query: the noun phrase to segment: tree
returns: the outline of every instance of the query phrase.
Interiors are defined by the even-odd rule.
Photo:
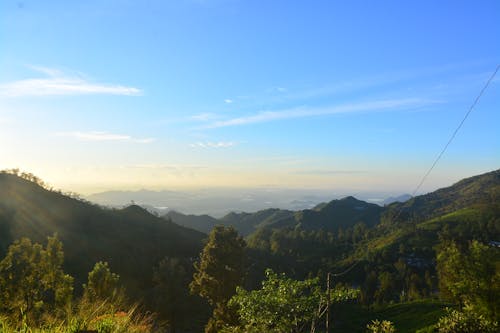
[[[167,319],[171,332],[176,332],[177,327],[182,325],[186,318],[190,305],[187,287],[189,283],[188,271],[186,267],[189,263],[179,258],[170,258],[166,257],[160,261],[153,274],[154,292],[156,296],[154,300],[156,310],[162,317]]]
[[[279,275],[270,270],[266,270],[266,279],[262,283],[262,288],[258,290],[248,291],[238,287],[237,293],[231,300],[230,304],[238,307],[238,312],[241,324],[245,330],[251,330],[265,332],[299,332],[317,316],[317,310],[321,295],[321,290],[319,286],[318,279],[310,279],[302,281],[298,281],[287,278],[284,274]]]
[[[289,333],[302,332],[311,325],[325,312],[327,296],[326,292],[321,289],[318,278],[307,279],[302,281],[289,278],[282,274],[278,274],[269,269],[266,272],[266,278],[262,283],[261,289],[251,291],[247,291],[240,287],[230,301],[228,305],[236,307],[240,322],[239,327],[232,327],[226,329],[229,331],[256,332]],[[330,299],[333,303],[357,297],[359,291],[347,288],[337,288],[330,291]]]
[[[490,321],[483,316],[475,312],[473,308],[470,305],[466,305],[462,311],[454,310],[448,310],[448,314],[444,317],[440,318],[436,326],[438,333],[493,333],[498,332],[499,327],[497,322]]]
[[[366,326],[369,333],[392,333],[396,332],[394,325],[391,321],[384,320],[380,321],[378,320],[374,320]]]
[[[233,316],[227,305],[228,300],[233,296],[236,291],[236,287],[242,284],[243,280],[245,256],[245,242],[233,227],[225,227],[220,225],[215,227],[209,234],[208,241],[201,253],[199,262],[195,263],[195,271],[190,287],[191,292],[205,298],[214,308],[213,315],[205,329],[206,332],[217,332],[224,322],[233,320]]]
[[[397,282],[393,274],[389,272],[385,271],[380,273],[378,277],[379,283],[379,289],[375,292],[375,296],[376,300],[380,303],[389,302],[396,299],[397,293],[396,286]]]
[[[88,283],[83,285],[84,293],[84,298],[91,302],[100,301],[108,301],[111,303],[120,303],[123,299],[123,291],[119,286],[119,275],[112,273],[107,262],[97,262],[94,266],[92,271],[88,273]]]
[[[467,303],[474,308],[480,313],[484,314],[489,318],[498,318],[500,307],[500,262],[499,249],[485,245],[477,241],[472,241],[466,250],[460,251],[455,242],[451,242],[446,246],[443,245],[437,256],[437,268],[439,280],[440,293],[443,297],[451,299],[463,305]]]
[[[24,313],[31,319],[36,319],[43,313],[50,310],[63,309],[71,300],[73,289],[73,278],[63,272],[62,267],[64,256],[62,245],[56,236],[48,237],[46,249],[41,244],[33,243],[27,238],[22,238],[10,246],[5,257],[0,263],[0,308],[9,314]]]

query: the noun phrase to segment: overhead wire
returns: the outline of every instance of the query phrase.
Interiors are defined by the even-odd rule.
[[[473,110],[476,106],[486,90],[495,77],[497,73],[500,69],[500,65],[499,64],[484,85],[479,93],[476,97],[461,121],[452,134],[449,139],[435,159],[431,166],[424,175],[412,193],[412,198],[417,193],[437,164],[448,148],[467,119]],[[343,276],[349,272],[358,264],[365,259],[359,259],[344,271],[339,273],[327,273],[331,275],[329,276],[336,277]],[[401,205],[396,216],[391,219],[394,221],[401,215],[403,209],[403,205]]]
[[[461,121],[452,134],[449,139],[435,159],[431,166],[424,175],[416,187],[413,191],[411,197],[414,197],[417,193],[437,164],[446,151],[469,116],[483,95],[483,94],[490,84],[495,77],[500,68],[498,64],[496,68],[484,85],[479,93],[476,97]],[[402,204],[396,216],[392,218],[393,221],[397,220],[402,212],[403,208]]]

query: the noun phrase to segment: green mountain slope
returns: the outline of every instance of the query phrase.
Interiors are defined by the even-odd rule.
[[[363,251],[358,251],[357,257],[363,256],[364,250],[379,251],[389,249],[396,249],[402,246],[423,256],[432,257],[433,253],[433,248],[439,241],[439,233],[443,236],[466,242],[473,239],[477,239],[486,242],[500,239],[500,170],[497,170],[462,180],[452,186],[410,199],[405,203],[394,203],[387,207],[382,214],[382,222],[377,231],[376,236],[372,237],[363,244]]]
[[[119,210],[107,209],[65,196],[60,193],[47,190],[36,184],[11,174],[0,173],[0,258],[4,255],[7,246],[20,237],[28,237],[34,241],[44,243],[47,236],[57,233],[64,245],[66,271],[75,277],[78,285],[85,281],[86,275],[97,261],[108,261],[113,271],[119,274],[129,291],[142,291],[150,286],[152,278],[152,269],[164,256],[193,257],[199,253],[205,235],[197,231],[185,228],[151,214],[136,205]]]
[[[263,210],[252,213],[243,212],[239,213],[232,212],[219,219],[215,219],[207,215],[186,215],[175,212],[170,212],[163,217],[169,218],[175,223],[204,232],[210,231],[213,226],[217,224],[232,226],[241,234],[245,236],[249,235],[261,228],[278,228],[299,227],[306,230],[317,230],[321,229],[329,231],[336,231],[340,228],[346,228],[351,227],[358,223],[362,223],[370,227],[376,225],[380,220],[380,215],[383,208],[377,205],[358,200],[353,197],[347,197],[339,200],[334,200],[328,203],[321,204],[313,209],[300,210],[295,212],[276,208]]]
[[[382,217],[382,223],[394,223],[411,220],[416,222],[420,222],[444,215],[458,210],[480,204],[487,205],[492,205],[500,203],[500,170],[496,170],[484,174],[464,179],[449,187],[443,188],[433,192],[415,197],[403,203],[394,203],[388,206]]]
[[[173,211],[168,212],[167,214],[163,215],[164,218],[171,219],[174,223],[203,232],[209,232],[215,225],[219,224],[228,226],[232,226],[241,234],[245,236],[249,235],[257,229],[261,227],[272,225],[278,221],[294,216],[292,211],[273,208],[250,213],[242,212],[240,213],[232,212],[221,218],[217,219],[207,215],[187,215]]]
[[[175,223],[182,226],[196,230],[206,233],[209,233],[215,225],[220,224],[218,220],[208,215],[186,215],[176,211],[170,211],[162,217],[169,219]]]
[[[328,231],[336,231],[340,228],[345,228],[352,227],[358,223],[363,223],[369,227],[376,225],[380,220],[380,215],[383,208],[375,204],[368,203],[350,196],[342,199],[332,201],[313,210],[304,210],[296,212],[293,217],[287,220],[281,220],[273,226],[282,226],[299,227],[306,230],[315,230],[322,229]]]

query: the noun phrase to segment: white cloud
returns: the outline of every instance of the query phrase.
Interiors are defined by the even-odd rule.
[[[274,86],[276,87],[273,87],[267,90],[268,93],[284,93],[288,91],[286,88],[278,86]]]
[[[190,147],[195,148],[226,148],[234,146],[238,143],[234,142],[230,142],[232,141],[226,142],[220,141],[222,142],[198,142],[190,144]]]
[[[212,120],[218,117],[216,114],[212,113],[201,113],[188,117],[192,120],[205,122],[211,120]]]
[[[48,68],[44,67],[30,66],[30,68],[47,76],[40,78],[31,78],[0,84],[0,96],[7,97],[40,96],[82,95],[95,94],[120,95],[135,96],[142,95],[142,90],[134,87],[112,84],[95,83],[88,80],[81,73],[73,74],[68,74],[56,69]]]
[[[75,131],[71,132],[64,132],[56,133],[57,136],[70,137],[82,141],[107,141],[122,142],[145,143],[150,143],[156,140],[153,138],[135,138],[128,135],[116,134],[106,132],[94,131],[86,132]]]
[[[364,112],[382,110],[390,110],[408,108],[414,108],[419,107],[433,103],[436,103],[436,101],[425,100],[417,98],[408,98],[406,99],[395,99],[374,101],[368,102],[347,104],[335,106],[313,108],[301,107],[276,111],[264,111],[251,115],[233,118],[219,121],[215,121],[206,125],[202,128],[216,128],[242,125],[260,123],[278,120],[318,116],[345,113]]]
[[[223,101],[227,104],[229,104],[233,103],[233,100],[232,99],[226,99]]]

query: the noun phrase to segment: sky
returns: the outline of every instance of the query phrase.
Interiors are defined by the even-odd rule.
[[[218,187],[318,189],[411,193],[448,140],[500,61],[500,1],[332,1],[204,0],[134,1],[130,0],[44,1],[0,1],[0,169],[16,167],[36,174],[55,187],[85,194],[109,190],[214,188]],[[493,81],[422,188],[422,193],[449,185],[462,178],[497,169],[500,165],[500,74]]]

